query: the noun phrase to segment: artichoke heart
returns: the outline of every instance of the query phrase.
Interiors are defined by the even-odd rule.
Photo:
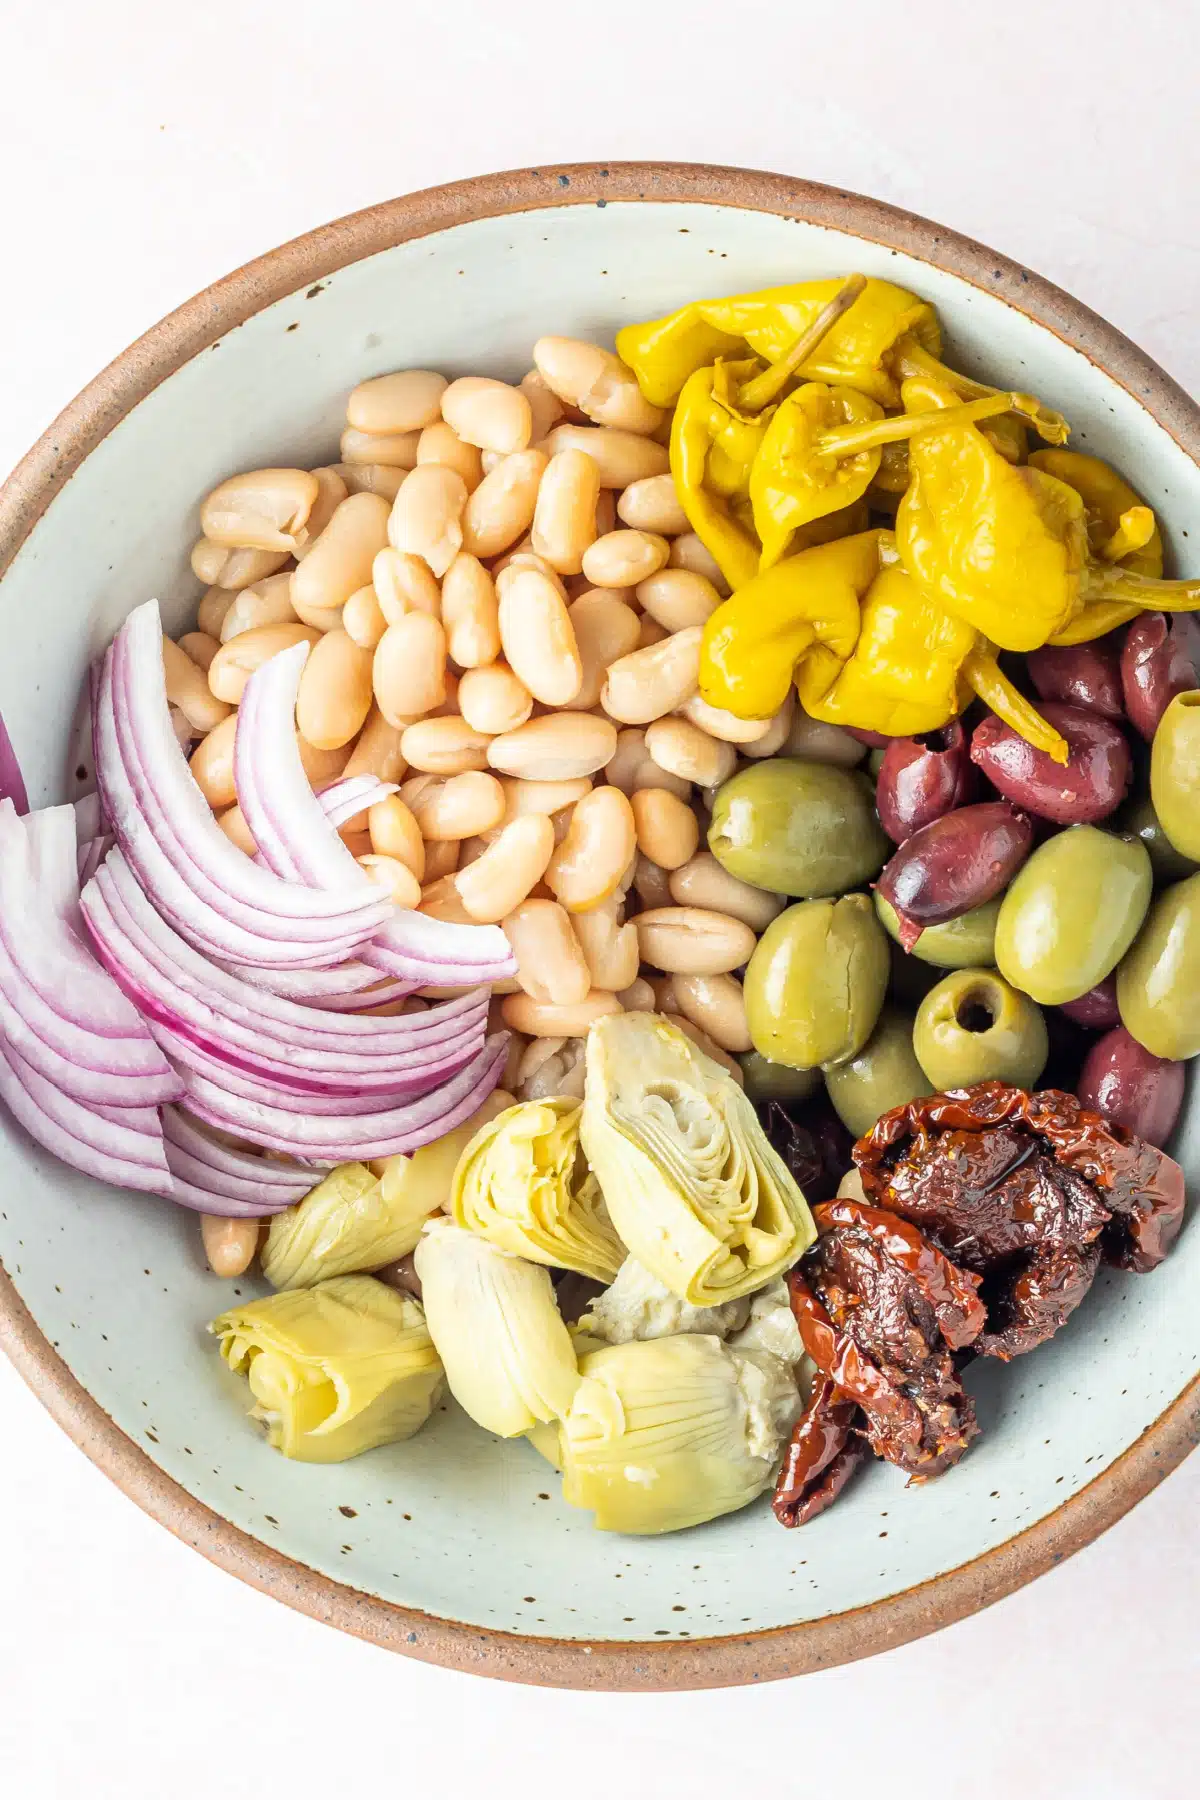
[[[582,1104],[569,1096],[556,1096],[512,1105],[477,1132],[462,1155],[454,1182],[452,1211],[455,1222],[517,1256],[549,1266],[565,1268],[603,1282],[613,1279],[626,1255],[612,1225],[599,1183],[587,1167],[578,1142]]]
[[[751,1304],[747,1297],[699,1308],[681,1299],[631,1257],[626,1258],[613,1284],[591,1302],[579,1322],[579,1330],[608,1345],[689,1333],[701,1333],[726,1339],[746,1325],[750,1316]]]
[[[430,1415],[444,1374],[420,1305],[365,1275],[349,1275],[332,1279],[312,1289],[286,1291],[227,1310],[208,1327],[220,1340],[220,1353],[232,1370],[245,1372],[256,1403],[250,1416],[265,1422],[269,1444],[291,1459],[327,1463],[345,1460],[382,1444],[411,1437]]]
[[[547,1271],[448,1221],[438,1219],[429,1223],[414,1252],[429,1328],[444,1365],[450,1390],[463,1409],[480,1425],[502,1437],[517,1436],[560,1417],[568,1409],[579,1381],[576,1354],[568,1331],[560,1315]]]
[[[614,1226],[633,1256],[674,1294],[696,1307],[712,1307],[753,1292],[790,1267],[817,1236],[803,1194],[766,1137],[751,1103],[730,1076],[665,1019],[647,1013],[627,1013],[599,1019],[589,1031],[581,1143],[604,1192]]]
[[[661,1533],[699,1524],[740,1508],[756,1498],[771,1482],[782,1447],[801,1406],[788,1366],[766,1353],[733,1351],[711,1335],[689,1334],[611,1346],[586,1356],[580,1364],[581,1380],[571,1407],[559,1429],[565,1501],[594,1513],[597,1529],[639,1534]]]
[[[337,1275],[377,1270],[413,1251],[426,1220],[449,1202],[455,1169],[461,1155],[484,1121],[500,1110],[489,1101],[462,1125],[409,1155],[397,1155],[383,1160],[379,1177],[361,1163],[346,1163],[336,1168],[298,1204],[272,1217],[261,1259],[264,1276],[277,1290],[305,1287]]]

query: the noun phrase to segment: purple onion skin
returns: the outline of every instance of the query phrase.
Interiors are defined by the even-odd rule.
[[[1121,671],[1117,645],[1110,637],[1072,646],[1046,646],[1028,653],[1025,665],[1038,695],[1042,700],[1069,704],[1110,720],[1119,721],[1124,717]]]
[[[924,928],[953,919],[1000,894],[1029,855],[1034,837],[1032,821],[1003,800],[964,807],[943,815],[908,838],[885,866],[876,886],[898,915],[902,947],[910,950]]]
[[[1120,673],[1125,709],[1130,721],[1146,741],[1151,741],[1164,712],[1174,696],[1200,685],[1195,664],[1182,634],[1163,613],[1150,613],[1133,622],[1128,629],[1120,659]]]
[[[1185,1083],[1185,1064],[1154,1056],[1122,1028],[1116,1028],[1098,1040],[1085,1058],[1076,1091],[1081,1102],[1150,1144],[1160,1146],[1171,1136],[1181,1108]]]
[[[1109,1031],[1121,1024],[1116,994],[1116,977],[1114,972],[1086,993],[1074,1000],[1060,1005],[1059,1010],[1077,1023],[1092,1031]]]
[[[920,738],[893,739],[888,744],[877,781],[876,802],[879,819],[886,833],[899,845],[931,822],[967,802],[974,788],[974,773],[969,756],[969,747],[961,722],[956,720],[942,730]]]
[[[1048,701],[1039,710],[1068,743],[1068,763],[1055,763],[1048,753],[1037,749],[994,715],[988,715],[973,732],[970,758],[997,790],[1019,808],[1060,825],[1095,822],[1110,815],[1124,798],[1131,778],[1131,754],[1124,734],[1115,723],[1077,707]]]

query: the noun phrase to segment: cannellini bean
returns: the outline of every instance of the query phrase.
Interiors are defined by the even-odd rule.
[[[199,667],[206,672],[221,645],[218,637],[210,636],[202,631],[195,631],[183,635],[178,640],[178,646]]]
[[[529,530],[535,512],[538,487],[547,463],[547,456],[539,450],[529,449],[503,458],[484,478],[468,499],[463,517],[463,546],[478,557],[494,557],[506,551]]]
[[[566,600],[566,589],[564,580],[548,561],[531,549],[531,538],[526,538],[511,551],[493,563],[492,572],[498,596],[502,595],[508,583],[523,571],[533,570],[541,574],[553,584],[562,598]]]
[[[641,618],[639,624],[639,638],[637,648],[646,649],[665,640],[671,634],[649,614],[645,613]]]
[[[670,633],[692,626],[703,626],[722,602],[713,584],[703,576],[681,569],[663,568],[636,586],[636,598],[645,611]]]
[[[218,586],[211,586],[203,595],[198,605],[197,622],[199,631],[206,636],[220,641],[221,626],[236,597],[235,592]]]
[[[790,733],[794,712],[794,695],[789,693],[782,707],[768,723],[768,730],[762,737],[744,745],[742,752],[747,758],[758,759],[774,756],[781,751]]]
[[[512,995],[506,998],[501,1009],[506,1026],[529,1037],[558,1038],[585,1036],[590,1026],[596,1019],[623,1011],[616,994],[594,990],[582,1001],[572,1005],[557,1005],[536,1001],[524,993]]]
[[[209,673],[199,667],[180,646],[163,636],[163,656],[168,703],[181,713],[195,733],[208,733],[228,715],[230,705],[223,703],[223,696],[210,686]],[[220,656],[210,666],[210,671]]]
[[[367,433],[349,426],[343,431],[340,442],[340,459],[342,464],[352,467],[359,465],[379,465],[410,471],[416,466],[419,431],[414,430],[398,433]]]
[[[407,613],[415,611],[438,617],[441,611],[441,596],[438,584],[428,564],[421,556],[386,546],[378,552],[372,563],[372,582],[380,609],[387,624],[395,624]]]
[[[722,598],[729,596],[730,589],[714,557],[695,532],[685,532],[672,540],[667,566],[689,570],[704,577],[710,581]]]
[[[574,634],[582,670],[581,682],[573,702],[580,710],[591,709],[599,703],[607,671],[611,664],[631,652],[637,644],[640,626],[636,612],[612,591],[590,589],[570,604],[568,614]]]
[[[418,791],[406,782],[401,797],[414,813],[426,843],[426,880],[430,879],[429,864],[429,844],[438,841],[460,842],[465,838],[480,835],[498,826],[504,813],[504,793],[495,777],[476,770],[445,778],[430,778],[431,785]]]
[[[626,991],[637,978],[639,962],[639,948],[636,929],[632,923],[623,923],[620,916],[621,902],[616,895],[589,911],[573,914],[574,932],[585,958],[592,988],[612,992]]]
[[[446,636],[440,620],[422,612],[409,612],[390,625],[374,650],[373,683],[375,698],[383,715],[393,725],[404,727],[442,703],[446,693]]]
[[[319,749],[335,749],[357,737],[370,710],[372,699],[372,652],[355,642],[345,630],[337,629],[323,635],[313,647],[301,675],[295,710],[298,728],[307,741]]]
[[[555,427],[543,441],[552,456],[568,449],[582,449],[598,463],[602,488],[624,489],[634,482],[647,477],[667,473],[669,464],[667,449],[651,439],[629,431],[600,426],[562,424]]]
[[[502,773],[537,782],[558,782],[593,774],[611,760],[616,744],[616,728],[608,721],[587,713],[563,711],[528,720],[525,724],[494,739],[488,750],[489,765]]]
[[[633,886],[644,906],[655,908],[669,906],[671,902],[668,871],[639,852],[634,866]]]
[[[606,536],[617,527],[615,493],[612,489],[602,486],[596,509],[596,537]]]
[[[531,442],[537,442],[545,438],[548,433],[564,416],[564,408],[558,397],[547,384],[540,372],[536,368],[529,371],[518,385],[529,401],[532,421]]]
[[[647,727],[645,738],[646,751],[656,765],[677,777],[704,788],[716,786],[728,779],[736,768],[737,754],[733,745],[713,738],[684,718],[673,716],[657,720]]]
[[[676,795],[663,788],[648,787],[637,790],[630,799],[635,825],[638,850],[650,860],[668,871],[681,867],[696,853],[700,829],[691,807]]]
[[[401,863],[409,869],[419,883],[424,882],[426,871],[426,854],[419,823],[411,810],[397,794],[391,794],[368,809],[368,826],[373,853]]]
[[[533,356],[538,371],[554,393],[600,425],[638,433],[653,433],[665,417],[661,409],[650,404],[641,393],[635,375],[615,354],[589,342],[561,337],[541,337],[534,345]]]
[[[648,733],[627,726],[619,732],[615,755],[604,771],[606,780],[630,796],[640,788],[651,787],[663,788],[685,800],[691,796],[691,782],[663,769],[648,752]]]
[[[521,390],[503,382],[483,377],[465,377],[452,382],[442,395],[441,408],[443,418],[466,443],[504,455],[525,450],[531,442],[532,414],[529,400]]]
[[[299,605],[293,600],[293,609],[300,623],[316,631],[319,635],[341,627],[342,623],[342,607],[325,608],[309,607],[302,601]]]
[[[317,791],[342,775],[348,765],[349,745],[327,750],[319,749],[311,745],[297,731],[296,742],[302,766],[311,787]]]
[[[706,1033],[721,1048],[730,1053],[745,1053],[753,1047],[747,1024],[745,1005],[741,983],[731,974],[692,974],[674,975],[673,985],[680,1012]]]
[[[709,910],[690,907],[667,906],[640,913],[636,920],[642,962],[671,974],[712,974],[728,972],[747,962],[755,947],[755,933],[741,921]]]
[[[211,1270],[222,1278],[231,1279],[242,1274],[249,1268],[257,1251],[261,1222],[258,1218],[233,1218],[201,1214],[200,1221],[203,1247]]]
[[[418,431],[439,419],[442,397],[448,385],[446,379],[436,372],[410,368],[366,380],[353,389],[347,400],[346,413],[349,424],[361,432],[375,434],[406,433]]]
[[[477,447],[462,440],[450,425],[440,419],[428,425],[420,432],[416,458],[417,466],[431,463],[453,468],[461,476],[470,494],[480,483],[483,476],[482,455]]]
[[[254,549],[230,549],[202,536],[193,547],[190,559],[192,571],[201,582],[235,592],[251,585],[279,571],[289,559],[289,552]]]
[[[689,523],[678,498],[673,477],[667,473],[648,477],[633,482],[626,488],[617,502],[617,515],[624,525],[670,537],[689,531]]]
[[[263,626],[241,633],[222,646],[208,669],[208,686],[216,699],[232,705],[238,705],[249,676],[272,657],[302,641],[314,646],[321,638],[320,632],[297,622]],[[181,709],[191,718],[186,704],[180,699]]]
[[[655,993],[649,981],[639,976],[629,986],[618,993],[618,997],[625,1012],[638,1011],[654,1012],[657,1008]]]
[[[654,1010],[666,1015],[678,1015],[678,1004],[672,979],[665,976],[652,977],[649,982],[654,998]]]
[[[396,782],[403,778],[406,766],[399,747],[402,727],[391,724],[384,716],[376,704],[372,706],[361,733],[345,765],[344,772],[347,777],[362,774],[375,774],[381,781]]]
[[[395,549],[423,558],[436,577],[443,576],[463,545],[462,515],[468,499],[466,483],[456,470],[440,464],[425,464],[414,469],[395,498],[388,526],[389,541]]]
[[[517,961],[519,981],[524,992],[537,1001],[559,1005],[578,1004],[585,999],[591,986],[588,964],[567,913],[555,900],[530,899],[525,901],[503,920],[503,928]]]
[[[744,1086],[744,1076],[740,1066],[706,1031],[681,1012],[662,1008],[665,1019],[695,1043],[700,1050],[712,1060],[727,1070],[739,1086]]]
[[[422,888],[420,911],[425,915],[453,923],[468,924],[473,922],[466,910],[456,885],[456,877],[452,874],[448,874]]]
[[[334,512],[351,490],[339,469],[326,465],[311,472],[318,485],[318,493],[306,522],[306,540],[293,552],[298,561],[303,560],[328,524]]]
[[[514,730],[528,719],[532,711],[533,699],[525,685],[505,663],[496,662],[486,667],[466,669],[459,682],[458,699],[462,716],[473,729],[489,738]]]
[[[336,508],[329,523],[292,576],[291,603],[301,619],[309,609],[326,610],[342,607],[351,594],[371,581],[373,560],[386,543],[390,508],[382,497],[370,494],[352,494]]]
[[[280,573],[237,593],[223,618],[219,636],[222,643],[247,630],[261,626],[295,621],[297,617],[291,599],[291,573]]]
[[[460,669],[468,670],[491,664],[500,653],[498,606],[493,577],[473,553],[461,550],[443,576],[441,607],[450,658]]]
[[[487,768],[486,750],[492,735],[476,731],[461,714],[424,719],[408,726],[401,736],[401,752],[411,768],[425,772],[453,775]]]
[[[460,859],[461,840],[456,838],[431,839],[425,842],[426,884],[441,881],[456,872]],[[461,905],[455,890],[455,903]]]
[[[197,734],[184,715],[178,708],[170,707],[168,711],[172,731],[180,748],[184,751],[185,755],[190,755]]]
[[[546,882],[557,899],[571,912],[583,912],[601,903],[615,892],[636,851],[634,816],[629,799],[613,786],[597,787],[575,804],[565,838],[555,851],[545,872]]]
[[[257,856],[258,846],[251,833],[239,806],[235,805],[219,815],[217,822],[224,834],[239,848],[250,857]]]
[[[585,553],[596,537],[596,506],[600,495],[599,472],[596,462],[581,451],[568,449],[553,458],[544,473],[539,487],[531,534],[533,550],[563,574],[575,574],[581,572]]]
[[[600,701],[609,717],[633,724],[645,724],[679,708],[695,694],[699,672],[701,627],[690,627],[646,648],[635,651],[610,666]]]
[[[714,738],[741,746],[758,742],[771,730],[773,720],[748,720],[707,704],[698,693],[693,693],[676,708],[682,716]]]
[[[518,568],[499,590],[498,614],[501,643],[509,665],[537,701],[550,706],[562,706],[574,699],[582,680],[582,667],[565,601],[553,581],[535,569]]]
[[[342,626],[355,643],[367,650],[373,650],[386,630],[388,622],[380,607],[372,582],[355,591],[346,602],[342,610]]]
[[[670,897],[678,906],[714,911],[739,920],[756,933],[762,933],[787,903],[778,896],[739,880],[727,871],[709,851],[701,851],[682,867],[672,872],[669,879]]]
[[[356,860],[370,877],[387,890],[389,896],[398,906],[414,910],[421,905],[422,891],[418,879],[409,867],[399,860],[373,853],[358,855]]]
[[[572,806],[592,789],[592,780],[587,776],[562,780],[529,780],[506,777],[502,780],[506,800],[505,821],[535,813],[552,817]]]
[[[392,503],[407,477],[408,468],[380,463],[338,464],[348,493],[373,493]]]
[[[483,855],[456,876],[458,892],[469,917],[481,923],[499,922],[515,910],[528,896],[545,871],[554,850],[554,831],[549,820],[536,814],[506,824]]]
[[[812,718],[797,702],[790,728],[782,750],[783,755],[808,761],[821,762],[843,767],[853,767],[862,762],[867,754],[866,746],[841,727]]]
[[[242,473],[223,482],[202,501],[200,512],[202,534],[210,541],[231,548],[247,548],[291,554],[306,537],[306,522],[320,490],[316,477],[302,469],[272,468]]]
[[[210,807],[217,811],[234,804],[237,798],[234,777],[234,742],[238,715],[230,714],[209,731],[192,753],[189,765],[193,776]]]
[[[619,529],[609,532],[588,545],[582,556],[582,571],[595,586],[609,588],[626,588],[645,581],[665,566],[669,550],[668,540],[654,534],[628,529]]]

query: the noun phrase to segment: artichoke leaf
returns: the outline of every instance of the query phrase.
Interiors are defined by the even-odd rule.
[[[451,1210],[456,1223],[521,1258],[547,1266],[560,1267],[608,1283],[616,1274],[626,1254],[609,1217],[601,1187],[579,1150],[580,1102],[568,1096],[554,1096],[512,1105],[478,1130],[464,1151],[454,1180]]]
[[[415,1267],[421,1283],[428,1326],[443,1363],[451,1393],[474,1421],[501,1437],[518,1436],[561,1417],[570,1404],[579,1381],[575,1348],[556,1304],[548,1271],[445,1219],[429,1222],[415,1251]]]
[[[268,1442],[290,1459],[327,1463],[345,1460],[382,1444],[410,1437],[429,1417],[441,1386],[443,1372],[420,1305],[365,1275],[339,1276],[311,1289],[293,1289],[230,1308],[207,1328],[220,1339],[220,1353],[232,1371],[245,1373],[256,1403],[250,1416],[266,1424]]]
[[[681,1299],[633,1258],[628,1256],[611,1286],[593,1300],[579,1322],[579,1330],[608,1345],[689,1333],[710,1334],[724,1340],[747,1324],[752,1306],[747,1297],[698,1308]],[[575,1349],[582,1354],[578,1336]]]
[[[802,1192],[767,1139],[751,1102],[729,1075],[663,1017],[630,1012],[598,1020],[589,1032],[581,1144],[606,1198],[613,1225],[632,1255],[675,1295],[696,1307],[711,1307],[753,1292],[790,1267],[816,1238],[815,1228]]]

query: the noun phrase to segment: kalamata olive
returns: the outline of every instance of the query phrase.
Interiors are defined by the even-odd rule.
[[[1060,1005],[1083,996],[1115,968],[1135,938],[1149,910],[1153,881],[1148,853],[1137,839],[1121,839],[1090,825],[1078,825],[1052,836],[1035,851],[1009,886],[1001,905],[995,940],[995,962],[1007,980],[1043,1005]]]
[[[966,1086],[993,1079],[1032,1089],[1045,1065],[1048,1053],[1048,1035],[1042,1012],[1025,994],[1017,992],[993,970],[961,969],[943,977],[919,1005],[912,1041],[919,1064],[937,1091]]]
[[[1158,724],[1151,750],[1150,795],[1161,826],[1172,846],[1181,855],[1200,862],[1200,688],[1177,694],[1170,702]]]
[[[1125,1029],[1117,1027],[1098,1040],[1085,1059],[1075,1091],[1084,1104],[1151,1144],[1161,1146],[1172,1133],[1181,1108],[1185,1083],[1185,1064],[1156,1056],[1142,1046]]]
[[[1117,972],[1117,991],[1122,1024],[1140,1044],[1157,1056],[1174,1060],[1190,1058],[1200,1053],[1200,919],[1200,872],[1165,888],[1156,899],[1131,950],[1125,956]]]
[[[878,892],[892,907],[900,920],[900,942],[907,950],[916,942],[924,928],[951,920],[995,897],[1007,885],[1029,854],[1033,843],[1032,821],[1003,800],[964,807],[942,816],[909,837],[884,867],[878,882]]]
[[[1153,740],[1159,722],[1174,696],[1197,686],[1197,670],[1182,630],[1161,613],[1150,613],[1136,620],[1129,627],[1121,654],[1120,673],[1125,710],[1131,723],[1147,741]]]
[[[1066,703],[1114,721],[1120,721],[1124,715],[1120,662],[1117,643],[1110,637],[1070,646],[1044,646],[1027,654],[1026,668],[1037,693],[1042,700]]]
[[[997,790],[1016,805],[1059,824],[1092,823],[1109,815],[1124,797],[1132,773],[1129,745],[1116,723],[1077,707],[1048,701],[1039,710],[1069,744],[1067,764],[1054,763],[1048,753],[1037,749],[994,715],[987,716],[972,734],[971,758]]]
[[[1060,1010],[1076,1023],[1093,1031],[1109,1031],[1120,1023],[1120,1017],[1116,994],[1116,973],[1111,973],[1078,998],[1060,1004]]]
[[[964,804],[969,797],[974,775],[969,756],[969,747],[960,721],[956,720],[942,730],[917,738],[894,739],[884,752],[876,789],[876,807],[882,827],[896,843],[901,843],[934,820]]]

